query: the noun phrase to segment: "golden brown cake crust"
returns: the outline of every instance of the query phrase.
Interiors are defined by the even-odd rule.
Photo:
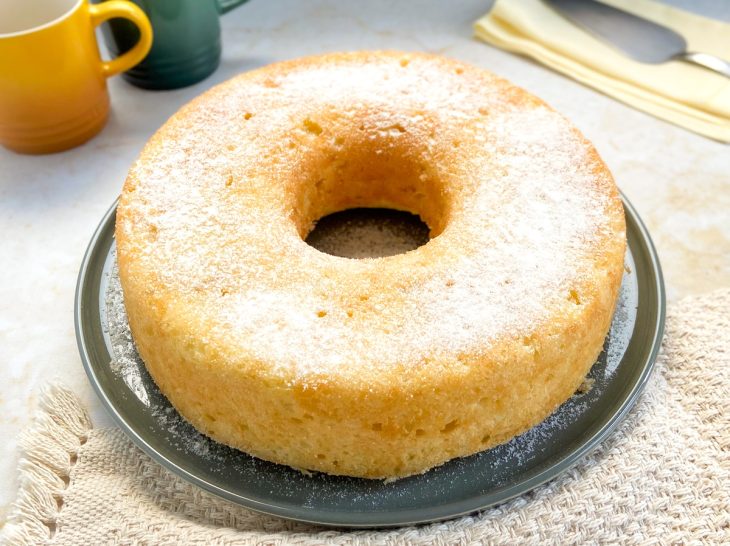
[[[361,52],[324,55],[275,64],[244,74],[210,90],[180,110],[152,138],[129,173],[118,208],[116,232],[119,268],[130,325],[139,351],[157,385],[186,419],[210,437],[265,459],[304,469],[364,477],[406,476],[501,443],[543,420],[575,391],[599,354],[608,329],[622,276],[625,236],[623,209],[611,175],[590,143],[565,119],[535,97],[484,70],[437,56],[396,52]],[[432,240],[414,251],[385,258],[353,260],[320,253],[302,241],[317,219],[332,212],[358,206],[382,206],[418,212],[431,229]]]

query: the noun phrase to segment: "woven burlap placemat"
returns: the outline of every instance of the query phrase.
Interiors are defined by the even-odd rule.
[[[1,538],[8,544],[28,545],[131,544],[397,544],[564,543],[629,543],[638,544],[689,543],[730,544],[730,311],[730,289],[699,297],[690,298],[670,307],[663,350],[645,393],[618,430],[587,458],[555,480],[505,504],[467,517],[423,526],[379,531],[328,530],[260,514],[220,499],[172,475],[135,447],[118,428],[94,428],[73,393],[57,385],[47,389],[35,424],[22,438],[23,455],[19,468],[20,491],[14,510]]]

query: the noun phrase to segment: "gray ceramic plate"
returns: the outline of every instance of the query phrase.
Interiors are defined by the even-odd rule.
[[[629,246],[620,302],[604,350],[589,375],[596,381],[590,392],[574,396],[544,423],[502,446],[465,458],[457,459],[421,475],[389,483],[316,474],[308,476],[287,467],[265,462],[207,439],[181,419],[150,378],[131,344],[119,295],[111,284],[116,282],[113,232],[116,205],[109,210],[92,238],[81,267],[76,294],[75,323],[81,357],[92,385],[118,424],[141,449],[171,471],[210,492],[255,510],[292,519],[333,526],[364,527],[396,526],[445,519],[495,505],[526,492],[562,473],[607,437],[633,405],[650,375],[663,333],[665,301],[661,271],[651,240],[632,206],[625,201]]]

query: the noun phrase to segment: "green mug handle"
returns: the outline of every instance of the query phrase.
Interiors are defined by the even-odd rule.
[[[220,14],[224,14],[249,0],[216,0],[217,7]]]

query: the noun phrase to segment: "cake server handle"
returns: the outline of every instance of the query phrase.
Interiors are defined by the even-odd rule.
[[[730,63],[720,58],[710,54],[693,52],[684,52],[674,56],[674,59],[697,65],[730,78]]]

